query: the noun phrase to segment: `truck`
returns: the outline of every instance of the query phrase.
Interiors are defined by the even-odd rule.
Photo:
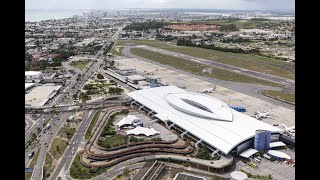
[[[34,155],[35,154],[33,150],[28,156],[30,158],[32,158]]]
[[[45,130],[50,129],[51,128],[51,124],[47,124],[44,129]]]

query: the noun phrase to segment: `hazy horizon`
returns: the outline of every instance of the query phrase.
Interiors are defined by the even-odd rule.
[[[99,10],[122,9],[201,9],[224,10],[254,10],[259,11],[263,10],[270,11],[295,11],[295,0],[280,0],[282,1],[274,0],[200,0],[196,1],[192,0],[184,0],[183,3],[179,0],[119,0],[115,1],[111,0],[67,0],[69,1],[61,0],[27,0],[25,8],[27,10]]]

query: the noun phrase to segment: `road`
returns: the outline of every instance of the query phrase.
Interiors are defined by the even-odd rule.
[[[130,165],[133,164],[143,161],[153,160],[158,159],[167,159],[178,160],[186,162],[192,162],[196,164],[201,164],[210,167],[224,167],[232,163],[233,159],[224,160],[222,161],[218,160],[214,161],[214,164],[211,164],[209,160],[204,160],[196,158],[183,156],[179,155],[169,154],[163,154],[161,155],[151,155],[140,157],[135,158],[124,161],[112,167],[106,172],[92,179],[96,180],[111,179],[112,179],[117,172],[117,171],[121,170]]]
[[[62,159],[61,160],[56,168],[53,172],[54,172],[50,179],[55,180],[58,176],[61,170],[63,170],[63,173],[69,169],[69,167],[73,159],[73,157],[78,148],[79,145],[83,138],[85,131],[89,125],[95,114],[97,110],[92,110],[94,111],[87,111],[82,121],[70,142],[70,146],[67,147],[67,149],[63,155]],[[73,145],[74,142],[78,142],[74,144]]]
[[[76,153],[72,153],[72,151],[76,152],[76,150],[78,147],[83,137],[85,131],[89,125],[96,111],[97,110],[94,110],[87,114],[83,120],[79,128],[76,132],[71,142],[73,142],[77,141],[78,143],[69,147],[64,154],[62,159],[57,167],[54,171],[52,176],[51,177],[52,180],[55,180],[59,174],[62,169],[67,172],[72,161],[75,154]],[[90,69],[86,72],[90,74],[88,76],[84,75],[84,77],[81,81],[77,87],[78,89],[82,88],[85,82],[92,76],[93,72],[100,72],[99,69],[100,68],[102,63],[103,63],[103,60],[99,59],[98,58],[98,62],[92,65]],[[113,35],[109,42],[114,41],[118,38],[118,34],[119,34],[123,27],[119,28],[117,32]],[[99,51],[95,57],[93,58],[97,58],[101,55],[102,55],[107,44],[105,44]],[[75,91],[72,92],[71,90],[71,96],[74,92]],[[74,150],[71,149],[74,147]]]
[[[47,134],[43,139],[40,143],[40,148],[38,157],[37,162],[32,175],[31,180],[38,180],[42,179],[43,175],[43,166],[45,162],[46,154],[49,150],[50,148],[50,146],[54,138],[57,134],[64,124],[64,123],[66,120],[72,113],[62,113],[58,114],[58,119],[53,122],[59,124],[56,126],[54,125],[46,132]],[[61,123],[59,123],[55,121],[59,121]],[[48,147],[45,145],[48,144]]]
[[[178,69],[174,68],[174,67],[159,63],[139,56],[135,55],[130,52],[130,47],[127,46],[121,50],[122,54],[127,57],[134,58],[150,63],[152,63],[175,71],[183,74],[203,80],[232,90],[263,100],[267,101],[275,105],[281,106],[294,110],[296,106],[271,98],[270,98],[259,93],[260,91],[265,90],[275,90],[280,91],[283,89],[278,87],[273,87],[261,85],[245,83],[234,82],[230,81],[226,81],[208,77],[198,75]]]
[[[25,129],[26,133],[35,123],[35,121],[29,117],[27,116],[25,116],[25,121],[27,125]]]

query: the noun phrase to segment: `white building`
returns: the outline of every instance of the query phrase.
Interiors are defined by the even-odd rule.
[[[29,83],[39,82],[43,79],[43,75],[42,72],[38,71],[25,71],[25,82],[31,82]]]
[[[189,92],[174,86],[164,86],[160,87],[140,90],[128,93],[128,96],[133,99],[132,103],[147,111],[149,115],[156,117],[165,123],[168,128],[173,128],[182,133],[181,135],[193,139],[197,141],[196,146],[200,143],[205,145],[212,150],[216,150],[226,155],[232,152],[238,154],[252,147],[256,130],[262,129],[271,131],[272,135],[271,136],[272,141],[279,141],[279,134],[283,132],[283,130],[263,122],[244,114],[234,110],[217,98],[203,94]]]

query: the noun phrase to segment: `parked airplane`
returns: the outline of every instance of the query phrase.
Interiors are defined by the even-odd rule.
[[[289,127],[288,127],[283,124],[281,125],[286,129],[284,130],[290,133],[295,133],[295,126]]]
[[[201,93],[211,93],[215,90],[216,86],[212,87],[214,88],[208,88],[203,90]]]
[[[266,118],[271,117],[271,112],[269,111],[265,111],[262,113],[258,111],[256,111],[252,117],[253,117],[260,120],[263,118]]]

